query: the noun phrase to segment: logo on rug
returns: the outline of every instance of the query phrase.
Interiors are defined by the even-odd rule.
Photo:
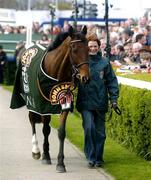
[[[60,104],[62,108],[62,110],[70,109],[71,107],[71,105],[73,101],[73,92],[72,92],[74,89],[74,85],[70,82],[64,82],[66,83],[62,83],[55,86],[51,89],[50,94],[50,100],[53,105]]]
[[[32,48],[27,50],[23,53],[23,54],[21,58],[21,61],[22,65],[29,67],[31,62],[32,58],[35,57],[38,52],[38,49],[36,48]]]

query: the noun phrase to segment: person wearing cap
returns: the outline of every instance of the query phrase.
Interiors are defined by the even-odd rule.
[[[6,53],[3,49],[3,47],[4,46],[0,45],[0,83],[3,83],[4,77],[4,66],[7,59]]]
[[[78,84],[78,89],[76,105],[77,110],[79,111],[82,117],[82,123],[84,130],[84,151],[86,158],[88,162],[88,167],[91,168],[96,167],[101,167],[104,162],[103,156],[104,152],[104,146],[106,137],[105,128],[105,115],[108,110],[108,104],[110,99],[113,108],[117,108],[117,100],[119,95],[119,91],[118,82],[114,72],[108,59],[103,57],[102,56],[100,50],[100,41],[96,35],[92,35],[88,37],[89,57],[89,63],[90,73],[91,77],[89,82],[85,84]]]

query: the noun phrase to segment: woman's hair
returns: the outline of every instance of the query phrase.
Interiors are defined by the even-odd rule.
[[[96,41],[99,47],[101,45],[100,41],[95,33],[93,33],[88,35],[87,36],[88,43],[90,41]]]

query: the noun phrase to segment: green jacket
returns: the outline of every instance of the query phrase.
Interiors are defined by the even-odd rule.
[[[102,58],[100,53],[96,54],[98,55],[90,55],[90,59],[89,64],[91,80],[86,84],[79,84],[78,87],[78,91],[77,98],[76,107],[79,112],[83,110],[98,110],[107,112],[108,108],[108,99],[112,102],[117,102],[117,99],[119,95],[119,88],[117,79],[113,70],[109,62],[106,58]]]

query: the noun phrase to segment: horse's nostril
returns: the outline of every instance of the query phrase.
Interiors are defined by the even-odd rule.
[[[87,83],[89,78],[87,76],[83,76],[81,80],[82,80],[82,83]]]
[[[77,74],[76,77],[77,79],[81,79],[81,75],[79,74]]]
[[[82,82],[80,83],[87,83],[89,81],[89,77],[87,76],[83,76],[79,74],[77,74],[76,77],[78,79]]]

